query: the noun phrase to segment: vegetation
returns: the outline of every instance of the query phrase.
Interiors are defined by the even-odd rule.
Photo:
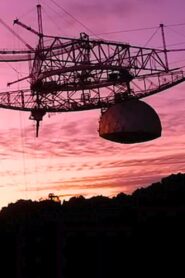
[[[155,183],[148,187],[137,189],[131,196],[121,193],[113,198],[99,196],[86,199],[82,196],[72,198],[62,204],[49,200],[37,202],[21,200],[2,209],[0,213],[0,238],[2,259],[1,263],[6,273],[5,277],[17,277],[22,278],[41,277],[45,278],[74,277],[132,277],[135,273],[149,276],[153,275],[166,277],[169,273],[175,277],[181,277],[183,273],[185,238],[185,174],[180,173],[162,179],[161,182]]]

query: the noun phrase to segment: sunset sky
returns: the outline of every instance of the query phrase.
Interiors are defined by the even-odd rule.
[[[21,198],[37,200],[41,198],[46,198],[50,192],[60,195],[64,195],[67,200],[70,196],[82,194],[86,197],[94,195],[114,196],[120,192],[131,193],[137,188],[151,184],[172,173],[185,172],[185,84],[182,84],[143,100],[150,104],[160,116],[163,129],[162,137],[146,143],[127,145],[110,142],[100,138],[97,131],[100,114],[100,110],[80,112],[65,113],[46,115],[41,125],[39,138],[35,138],[35,131],[34,122],[29,120],[29,112],[12,111],[0,109],[0,207],[4,206]],[[17,26],[13,26],[12,21],[17,18],[36,29],[37,23],[36,5],[40,3],[42,7],[44,32],[48,34],[74,37],[78,37],[80,32],[86,32],[93,37],[97,36],[109,40],[127,42],[133,45],[153,47],[160,47],[162,44],[160,31],[156,31],[161,22],[168,27],[164,28],[168,48],[185,48],[185,0],[179,0],[79,0],[44,0],[40,1],[32,0],[0,0],[0,17],[5,22],[29,44],[36,47],[37,37]],[[11,89],[18,89],[28,87],[29,83],[17,84],[9,89],[6,85],[7,83],[28,74],[28,65],[12,63],[0,63],[0,91],[7,91]],[[23,49],[26,47],[2,25],[0,25],[1,43],[0,49]],[[173,58],[173,66],[185,66],[185,52],[178,52]]]

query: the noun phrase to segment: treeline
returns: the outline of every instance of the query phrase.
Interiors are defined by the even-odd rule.
[[[98,196],[86,199],[82,196],[72,198],[62,204],[49,200],[37,202],[21,200],[2,209],[0,213],[0,242],[2,258],[1,260],[2,268],[6,270],[6,277],[30,278],[35,277],[51,278],[68,277],[132,277],[137,271],[137,275],[158,276],[166,277],[169,273],[174,277],[180,277],[184,275],[185,225],[185,174],[179,173],[162,179],[161,182],[155,183],[148,187],[137,189],[131,196],[121,193],[112,198]]]

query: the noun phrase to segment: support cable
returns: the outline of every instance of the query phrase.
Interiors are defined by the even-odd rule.
[[[159,29],[159,27],[157,27],[157,28],[147,41],[144,45],[145,48],[157,33]]]
[[[70,13],[55,1],[54,0],[50,0],[52,3],[64,12],[69,16],[75,21],[79,24],[89,32],[93,35],[97,36],[97,34],[96,34],[89,28],[79,20]]]
[[[52,18],[42,6],[43,13],[44,12],[52,24],[54,24],[55,27],[61,32],[63,32],[62,28],[56,23],[55,18]],[[54,10],[53,10],[51,6],[49,6],[46,4],[50,10],[51,10],[58,16],[62,16]]]
[[[172,26],[168,27],[168,29],[174,33],[179,35],[180,36],[185,38],[185,34],[173,29],[173,28],[170,27]]]
[[[20,124],[20,128],[21,142],[22,153],[23,169],[24,184],[26,195],[25,193],[27,199],[27,194],[28,188],[26,174],[26,162],[25,147],[25,137],[23,124],[22,117],[22,113],[23,112],[19,111]]]

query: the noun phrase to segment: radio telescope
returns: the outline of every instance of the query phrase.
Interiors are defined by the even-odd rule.
[[[25,43],[28,49],[21,51],[0,51],[2,57],[1,61],[12,62],[25,61],[29,61],[31,65],[29,75],[9,83],[9,85],[26,80],[30,80],[30,88],[3,92],[0,93],[0,107],[2,108],[26,111],[30,112],[30,119],[36,121],[36,136],[38,136],[39,130],[39,125],[46,113],[53,112],[64,112],[79,111],[95,109],[101,109],[101,114],[99,128],[99,135],[104,138],[115,142],[124,143],[134,143],[143,142],[154,139],[160,136],[162,128],[159,117],[152,107],[140,100],[170,88],[179,84],[185,80],[185,76],[182,68],[170,68],[168,62],[168,54],[171,52],[166,47],[163,25],[160,25],[162,33],[163,45],[163,49],[140,47],[120,42],[116,42],[100,39],[92,39],[85,33],[80,33],[79,38],[75,38],[52,36],[43,34],[41,6],[37,4],[38,24],[38,31],[26,25],[17,19],[13,22],[38,36],[38,43],[36,49]]]

